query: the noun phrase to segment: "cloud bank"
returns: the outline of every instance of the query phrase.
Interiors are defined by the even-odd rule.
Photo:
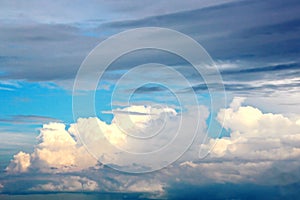
[[[107,135],[107,138],[115,144],[132,145],[128,136],[120,137],[121,131],[115,117],[111,124],[106,124],[95,118],[80,119],[76,124],[72,124],[66,131],[66,125],[59,123],[51,123],[43,126],[39,138],[40,142],[36,147],[33,153],[29,154],[22,152],[16,154],[7,169],[7,173],[25,173],[29,174],[39,172],[54,173],[64,175],[65,179],[60,177],[45,184],[32,185],[31,190],[60,191],[74,191],[83,189],[91,191],[109,191],[156,192],[163,195],[174,186],[180,183],[199,187],[210,184],[223,183],[243,184],[248,183],[260,185],[284,186],[294,184],[300,181],[300,117],[296,115],[292,117],[287,117],[281,114],[265,113],[252,106],[242,106],[244,98],[235,98],[228,108],[220,109],[216,119],[225,119],[224,128],[230,132],[230,137],[212,138],[205,144],[196,143],[184,156],[185,159],[181,159],[162,170],[154,173],[139,176],[122,174],[109,170],[88,153],[74,131],[78,127],[85,128],[86,133],[91,133],[91,129],[100,124]],[[144,115],[152,109],[143,106],[116,110],[115,115],[122,118],[131,116],[133,120],[142,131],[152,119],[160,119],[160,113],[170,113],[174,116],[175,110],[155,110],[149,115]],[[197,158],[198,147],[206,149],[211,152],[206,158],[202,159]],[[102,144],[98,142],[98,149],[105,148]],[[71,172],[78,175],[66,175]],[[62,184],[55,184],[58,180]],[[154,115],[154,118],[148,117]]]
[[[127,167],[134,167],[143,168],[149,165],[158,166],[163,163],[168,161],[171,155],[160,157],[161,161],[151,160],[142,160],[137,164],[129,161],[136,153],[145,153],[154,151],[169,145],[170,141],[175,137],[181,137],[177,133],[181,120],[190,121],[196,115],[183,115],[178,113],[174,108],[164,107],[138,106],[132,106],[114,110],[113,109],[114,117],[110,125],[97,118],[79,118],[77,123],[71,124],[68,129],[63,123],[56,122],[43,125],[38,138],[39,142],[36,146],[32,154],[21,152],[16,154],[6,170],[9,173],[18,173],[29,172],[36,170],[45,173],[77,172],[91,168],[98,168],[103,164],[112,164]],[[208,116],[206,109],[201,107],[202,111],[202,117],[198,119],[200,120],[202,129],[198,129],[201,133],[205,125],[205,120]],[[176,158],[176,152],[181,150],[179,147],[171,150]],[[179,142],[183,142],[193,138],[182,138]],[[99,164],[98,160],[102,161]]]
[[[187,166],[191,168],[196,168],[201,171],[205,172],[205,176],[214,181],[219,182],[249,182],[259,184],[290,184],[300,180],[300,173],[296,172],[300,170],[300,117],[286,117],[281,114],[264,113],[257,108],[250,106],[242,106],[243,98],[235,98],[229,108],[221,109],[217,117],[219,120],[225,118],[224,128],[230,132],[230,137],[216,138],[209,141],[215,145],[207,158],[202,161],[190,162],[182,163],[182,166]],[[201,147],[205,148],[206,144]]]

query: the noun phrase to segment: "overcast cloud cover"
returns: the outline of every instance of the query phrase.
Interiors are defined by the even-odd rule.
[[[66,198],[96,199],[101,198],[147,198],[236,199],[260,198],[265,199],[294,199],[299,197],[300,169],[300,59],[300,3],[296,0],[255,0],[171,1],[92,1],[88,2],[78,1],[8,1],[2,0],[0,6],[0,137],[0,199],[14,198],[16,193],[21,198],[40,198],[31,194],[55,194],[54,198],[64,198],[60,192],[74,192],[81,196],[66,196]],[[153,26],[169,28],[179,31],[193,38],[203,46],[214,60],[224,82],[227,99],[223,107],[221,97],[214,113],[205,82],[185,60],[173,54],[156,50],[142,50],[127,54],[115,61],[104,75],[95,94],[97,116],[84,116],[73,120],[72,105],[72,89],[75,76],[83,60],[96,45],[112,35],[128,29]],[[191,87],[186,88],[174,81],[177,90],[184,96],[193,90],[197,95],[199,105],[190,105],[181,110],[173,94],[164,85],[150,84],[138,88],[132,97],[133,103],[129,106],[120,96],[112,107],[110,96],[119,78],[135,66],[148,63],[159,63],[167,65],[181,73],[190,81]],[[168,162],[182,150],[180,145],[189,143],[188,138],[179,138],[176,148],[156,160],[145,159],[138,163],[131,163],[132,158],[126,152],[149,152],[166,145],[177,131],[180,120],[184,121],[187,137],[191,136],[195,118],[199,126],[196,138],[187,151],[175,162],[158,171],[140,174],[123,173],[114,169],[129,169],[149,171]],[[142,143],[124,133],[124,128],[136,136],[148,136],[163,125],[166,131],[160,139],[151,139]],[[167,77],[172,81],[172,75],[154,71],[136,76],[136,83],[147,77]],[[128,84],[123,89],[128,91],[135,86]],[[219,134],[217,130],[223,124],[224,130]],[[118,149],[111,149],[108,144],[116,145]],[[216,95],[222,92],[216,87]],[[115,47],[106,53],[114,52]],[[80,94],[75,94],[80,99]]]

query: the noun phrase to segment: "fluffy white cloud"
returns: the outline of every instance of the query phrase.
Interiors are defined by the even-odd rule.
[[[300,167],[300,126],[298,122],[300,117],[293,117],[289,118],[280,114],[264,113],[257,108],[250,106],[242,106],[243,98],[235,98],[228,109],[221,109],[217,117],[220,121],[225,117],[224,127],[230,132],[230,137],[211,139],[209,145],[204,144],[201,148],[207,148],[212,145],[214,145],[208,157],[202,161],[194,162],[188,162],[182,163],[182,166],[199,169],[204,172],[206,177],[217,182],[250,182],[270,184],[272,178],[272,184],[287,184],[300,180],[300,173],[295,173]],[[282,179],[280,177],[290,174],[294,174],[288,178]]]
[[[79,191],[95,191],[99,190],[99,188],[98,183],[85,177],[73,176],[69,176],[71,177],[64,177],[57,180],[56,181],[38,185],[30,189],[30,190],[35,191],[55,191],[53,192],[62,191],[66,192]]]
[[[216,142],[215,148],[212,151],[212,156],[227,156],[231,155],[235,157],[246,159],[252,159],[256,160],[261,159],[276,160],[292,158],[300,156],[299,141],[300,143],[300,126],[297,122],[300,118],[289,118],[280,114],[264,113],[257,108],[249,106],[244,106],[238,105],[236,98],[231,105],[231,107],[226,109],[221,109],[218,115],[218,119],[222,119],[225,117],[224,127],[231,132],[230,138],[224,138],[212,140],[210,142]]]
[[[202,140],[204,136],[205,120],[208,115],[207,109],[201,106],[196,108],[190,109],[186,112],[181,114],[177,113],[175,109],[166,107],[133,106],[121,109],[113,110],[114,118],[111,124],[107,124],[97,119],[87,118],[89,119],[79,119],[70,131],[78,133],[74,135],[79,135],[82,141],[88,148],[91,153],[104,164],[107,164],[115,168],[129,172],[139,172],[150,171],[164,167],[179,157],[193,141],[193,137],[198,134]]]
[[[75,171],[84,169],[96,165],[97,161],[90,155],[82,145],[78,145],[75,138],[65,129],[65,125],[61,123],[51,123],[44,125],[40,132],[39,138],[40,142],[35,148],[33,153],[29,154],[21,152],[14,156],[14,158],[6,169],[10,173],[23,172],[27,172],[30,168],[37,169],[43,172],[56,172]]]
[[[100,160],[102,164],[115,164],[126,167],[130,165],[139,169],[143,169],[143,167],[160,166],[169,161],[171,157],[177,158],[177,150],[181,153],[179,142],[188,144],[195,131],[192,129],[196,125],[189,122],[195,122],[196,109],[184,115],[178,115],[174,108],[162,107],[135,106],[114,110],[114,118],[110,125],[96,118],[79,118],[77,123],[71,124],[67,131],[65,125],[61,123],[51,123],[43,125],[38,138],[39,142],[31,154],[21,152],[17,154],[6,169],[10,173],[26,172],[32,170],[49,173],[56,173],[80,171],[90,168],[97,168],[101,164],[96,160]],[[175,145],[176,149],[170,149],[171,153],[166,156],[153,157],[152,159],[145,159],[143,155],[137,166],[134,162],[136,154],[133,152],[143,153],[151,152],[161,148],[169,144],[173,137],[180,137]],[[207,110],[203,107],[198,108],[202,113],[200,120],[200,133],[205,126],[205,119],[208,115]],[[180,130],[181,134],[176,133],[181,122],[185,123],[186,127]],[[159,133],[159,138],[152,137],[153,134]],[[191,133],[183,133],[185,130]],[[141,136],[148,139],[140,139]],[[191,137],[185,138],[190,134]],[[130,138],[127,134],[131,134]]]
[[[225,122],[224,127],[231,130],[233,132],[238,132],[244,134],[255,136],[264,137],[273,136],[277,137],[279,135],[285,134],[291,135],[289,134],[294,134],[299,132],[299,127],[295,119],[291,119],[284,116],[280,114],[264,113],[258,109],[250,106],[239,106],[236,111],[232,108],[222,109],[218,115],[218,118],[222,119],[223,116],[225,116]]]
[[[44,172],[65,172],[80,171],[90,168],[91,177],[97,177],[97,183],[102,186],[101,191],[108,191],[112,189],[117,191],[154,192],[161,194],[173,181],[175,173],[176,177],[175,182],[183,182],[195,184],[204,184],[220,182],[230,182],[235,183],[248,182],[258,184],[291,184],[300,180],[300,131],[299,116],[288,117],[280,114],[264,113],[257,108],[250,106],[242,106],[243,98],[235,98],[229,108],[221,109],[217,116],[220,121],[225,118],[224,126],[230,133],[230,137],[216,138],[211,138],[207,144],[201,145],[202,149],[210,150],[210,154],[205,159],[197,160],[195,150],[196,145],[189,152],[185,154],[185,158],[180,160],[181,164],[175,163],[154,175],[130,176],[110,172],[105,168],[98,170],[92,170],[99,167],[97,160],[87,152],[81,141],[90,141],[89,147],[98,152],[102,156],[101,160],[111,162],[114,158],[121,164],[127,164],[129,158],[119,150],[109,152],[116,157],[107,157],[107,144],[113,144],[123,148],[130,148],[144,151],[163,144],[164,140],[169,140],[171,135],[166,135],[158,141],[152,141],[147,145],[140,144],[124,133],[124,129],[129,130],[133,127],[127,126],[123,127],[117,120],[129,120],[142,132],[148,129],[149,124],[157,129],[166,118],[169,134],[174,131],[180,115],[173,109],[168,110],[145,107],[136,107],[120,109],[113,111],[115,117],[111,124],[107,124],[96,118],[90,118],[80,119],[68,129],[62,123],[51,123],[43,126],[39,137],[40,141],[33,153],[29,154],[21,152],[14,157],[7,169],[10,173],[25,172],[34,169]],[[54,181],[33,187],[36,190],[71,191],[86,188],[100,188],[91,180],[73,178],[61,180],[62,184],[58,184]],[[208,114],[206,109],[202,109],[201,130],[205,127],[205,120]],[[187,121],[195,117],[191,108],[188,115],[182,117]],[[90,137],[94,140],[85,140],[81,137]],[[162,154],[160,158],[164,161],[166,155]],[[185,131],[190,131],[191,124]],[[99,129],[104,134],[98,135]],[[77,135],[79,131],[84,134]],[[139,132],[133,132],[138,136]],[[62,187],[66,184],[70,187]],[[180,142],[185,140],[181,137]],[[176,148],[172,150],[176,152]]]
[[[31,159],[30,154],[25,153],[21,151],[21,152],[17,153],[19,154],[14,155],[14,157],[10,164],[9,165],[6,169],[8,172],[12,173],[23,172],[27,172],[29,167],[30,167],[31,163]]]
[[[97,165],[97,159],[92,156],[86,149],[82,143],[79,137],[85,141],[83,137],[89,137],[92,135],[93,140],[91,144],[84,143],[90,148],[91,152],[97,152],[99,156],[104,156],[105,152],[107,152],[107,143],[104,141],[109,141],[109,144],[117,145],[121,146],[126,144],[126,134],[123,133],[122,126],[119,122],[129,117],[133,124],[137,124],[139,129],[143,129],[142,124],[146,125],[150,120],[160,114],[157,109],[152,109],[148,107],[140,106],[135,106],[121,110],[119,109],[115,111],[116,115],[111,124],[107,124],[97,118],[81,118],[67,130],[65,125],[61,123],[51,123],[43,125],[38,138],[40,141],[31,154],[20,152],[14,156],[14,158],[6,169],[10,173],[27,172],[30,168],[37,169],[43,172],[61,172],[80,171]],[[150,109],[155,112],[150,113]],[[137,113],[145,113],[145,115],[139,114]],[[100,129],[103,134],[99,134]],[[113,154],[118,152],[109,152]],[[123,113],[128,111],[129,113]]]

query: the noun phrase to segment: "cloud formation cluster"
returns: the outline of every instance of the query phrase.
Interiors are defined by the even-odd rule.
[[[299,73],[299,49],[296,45],[299,41],[299,5],[297,0],[289,0],[282,8],[282,2],[278,0],[239,2],[217,0],[186,3],[177,2],[172,5],[166,6],[167,2],[158,2],[155,7],[145,8],[143,3],[135,2],[133,7],[126,9],[119,8],[129,3],[106,3],[92,2],[89,6],[72,7],[68,11],[72,19],[66,19],[65,15],[54,16],[49,14],[49,7],[55,10],[65,7],[55,3],[47,3],[46,9],[42,8],[39,3],[22,4],[17,9],[13,3],[6,3],[1,8],[0,20],[1,32],[0,36],[1,46],[0,53],[3,54],[0,58],[3,73],[0,78],[4,80],[23,80],[49,82],[53,82],[70,90],[79,65],[87,53],[109,34],[143,26],[159,26],[171,28],[186,33],[205,46],[214,58],[219,59],[223,62],[237,64],[237,68],[233,70],[222,70],[223,76],[227,82],[226,90],[249,92],[253,90],[296,89],[300,84],[296,81],[285,84],[260,84],[253,86],[247,82],[252,80],[260,82],[295,78]],[[135,61],[139,59],[143,64],[148,57],[158,57],[145,53],[119,66],[137,66]],[[106,16],[107,12],[89,12],[100,7],[108,10],[114,14]],[[10,48],[17,45],[27,47],[32,50],[24,52],[21,48]],[[161,63],[171,59],[160,58],[156,63]],[[234,18],[227,13],[236,14],[239,18]],[[4,90],[10,90],[14,88],[5,86]],[[44,14],[40,14],[41,10],[35,7],[40,6]],[[122,12],[122,21],[118,21]],[[21,20],[17,13],[22,13]],[[90,10],[83,14],[82,10]],[[78,8],[82,14],[78,15]],[[55,54],[51,51],[56,48]],[[136,16],[131,16],[134,12]],[[130,20],[126,18],[130,15]]]
[[[217,116],[221,121],[225,116],[225,122],[224,127],[231,132],[230,138],[215,139],[218,141],[215,147],[212,151],[212,156],[220,157],[229,156],[233,156],[237,158],[249,160],[276,160],[289,159],[300,156],[300,146],[298,145],[300,141],[300,118],[290,118],[286,117],[281,114],[264,113],[257,108],[250,106],[241,106],[240,103],[244,100],[235,98],[230,107],[226,109],[221,109]]]
[[[300,180],[300,173],[298,172],[300,168],[300,117],[286,117],[281,114],[264,113],[257,108],[250,106],[242,106],[243,98],[235,98],[229,108],[221,109],[217,117],[220,121],[225,116],[225,122],[224,126],[230,133],[230,137],[210,139],[210,143],[215,144],[207,158],[203,161],[189,162],[182,163],[182,166],[187,166],[191,168],[196,168],[204,172],[206,177],[217,182],[247,182],[263,184],[289,184]],[[206,149],[206,143],[201,147]]]
[[[115,144],[134,145],[127,137],[119,137],[122,132],[115,117],[111,124],[106,124],[95,118],[81,119],[67,130],[64,124],[58,123],[52,123],[45,125],[41,130],[40,141],[32,154],[21,152],[16,155],[6,170],[11,173],[18,173],[29,172],[33,169],[43,172],[48,172],[64,174],[72,172],[80,173],[84,172],[82,180],[75,176],[60,180],[62,184],[56,184],[54,180],[46,184],[38,184],[31,188],[35,190],[64,191],[73,191],[85,188],[85,190],[107,190],[145,192],[155,192],[162,194],[168,188],[175,184],[182,183],[196,185],[204,185],[212,183],[248,183],[270,185],[286,185],[295,183],[300,181],[300,120],[299,116],[287,117],[281,114],[265,113],[255,107],[242,105],[244,98],[235,98],[229,108],[221,109],[216,117],[221,120],[225,117],[224,127],[230,132],[230,137],[211,138],[208,143],[200,145],[200,148],[210,150],[210,154],[204,159],[197,158],[197,154],[193,154],[198,151],[199,143],[192,147],[193,158],[185,155],[185,158],[152,175],[135,176],[131,175],[117,174],[100,165],[95,158],[88,153],[76,134],[77,128],[86,130],[86,134],[93,134],[93,130],[100,125],[105,132],[104,137]],[[113,113],[121,118],[132,114],[132,120],[137,123],[141,130],[150,122],[149,115],[145,115],[150,109],[146,107],[118,109]],[[155,113],[171,113],[176,114],[175,110],[159,111],[155,109],[150,116]],[[102,144],[98,142],[97,150],[104,153]],[[156,115],[153,119],[162,119]]]
[[[68,130],[63,123],[51,123],[43,125],[38,138],[39,142],[32,154],[21,152],[16,154],[6,170],[9,173],[19,173],[28,172],[33,169],[41,172],[54,173],[72,172],[81,171],[90,168],[97,168],[101,165],[97,160],[101,158],[102,164],[111,163],[115,161],[121,164],[126,164],[127,155],[121,153],[125,151],[116,148],[112,150],[111,146],[116,146],[120,148],[134,149],[138,150],[147,149],[148,147],[139,144],[138,140],[127,135],[129,133],[134,130],[135,134],[141,134],[155,130],[167,123],[165,120],[171,121],[170,117],[175,117],[178,113],[172,108],[158,108],[147,106],[133,106],[121,109],[117,109],[113,112],[115,116],[110,125],[97,118],[79,118],[77,123],[71,124]],[[172,121],[170,128],[174,128]],[[174,132],[170,129],[170,133]]]

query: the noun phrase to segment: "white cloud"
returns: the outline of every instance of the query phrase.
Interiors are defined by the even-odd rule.
[[[241,134],[249,136],[254,136],[263,138],[270,137],[277,137],[281,135],[289,135],[299,133],[300,128],[298,124],[296,123],[296,119],[291,119],[280,114],[264,113],[257,108],[249,106],[241,106],[237,104],[238,100],[234,99],[232,104],[230,108],[226,109],[222,109],[218,114],[219,121],[225,117],[225,122],[224,126],[226,129],[230,129],[233,134]]]
[[[69,132],[65,129],[65,125],[61,123],[51,123],[44,125],[40,132],[39,138],[40,142],[35,148],[33,153],[29,154],[21,152],[14,156],[14,158],[6,169],[10,173],[23,172],[27,172],[30,168],[37,169],[43,172],[53,172],[76,171],[81,170],[96,165],[97,161],[90,155],[82,145],[78,145],[76,141]]]
[[[269,183],[272,178],[272,184],[286,184],[300,180],[300,174],[294,172],[300,169],[300,126],[298,123],[300,116],[289,118],[280,114],[264,113],[257,108],[250,106],[241,106],[242,98],[238,99],[234,99],[229,108],[220,110],[217,117],[220,121],[225,117],[224,127],[232,133],[229,137],[210,139],[210,143],[215,145],[206,159],[198,163],[190,162],[182,163],[182,166],[185,166],[198,169],[205,172],[205,176],[212,180],[219,182],[239,182],[248,181],[258,183]],[[280,177],[287,173],[294,174],[282,181]],[[206,144],[201,146],[205,148]],[[280,169],[281,165],[285,166]]]
[[[98,183],[85,177],[73,176],[69,176],[71,177],[65,177],[61,178],[56,181],[38,185],[30,189],[30,190],[35,191],[62,191],[66,192],[81,191],[95,191],[99,190],[99,188]]]
[[[14,91],[16,89],[21,87],[21,85],[19,81],[14,81],[10,80],[8,81],[0,80],[0,90]]]
[[[96,168],[100,166],[98,159],[104,164],[112,164],[124,167],[132,166],[142,170],[145,167],[159,167],[170,161],[173,156],[175,160],[181,153],[181,146],[174,142],[173,146],[177,149],[170,149],[171,154],[163,154],[168,156],[153,157],[150,159],[145,159],[143,155],[141,159],[134,162],[136,158],[134,153],[132,154],[127,152],[150,152],[162,148],[171,141],[173,137],[181,137],[177,142],[189,144],[189,140],[194,138],[186,138],[189,133],[192,136],[195,125],[191,122],[199,120],[195,118],[196,108],[184,116],[180,115],[173,108],[163,107],[135,106],[126,108],[113,110],[114,118],[111,124],[107,124],[97,118],[79,118],[76,124],[71,124],[67,131],[65,125],[61,123],[51,123],[43,125],[38,138],[39,142],[31,154],[21,152],[17,154],[6,169],[10,173],[27,172],[31,170],[49,173],[58,173],[80,171],[90,168]],[[199,119],[200,125],[198,130],[202,133],[205,126],[205,120],[208,114],[206,108],[198,107],[202,114]],[[188,126],[181,130],[182,134],[178,136],[176,133],[181,120]],[[150,135],[157,132],[160,136],[156,139]],[[137,138],[142,136],[147,138],[146,140]],[[128,137],[127,133],[135,136],[137,137]],[[163,128],[164,132],[158,132]],[[88,147],[88,151],[85,147]]]
[[[205,120],[208,115],[207,109],[201,106],[195,108],[191,108],[186,112],[179,114],[172,108],[164,107],[136,106],[132,106],[127,108],[113,110],[114,118],[110,126],[97,119],[79,119],[74,130],[77,130],[82,140],[96,158],[100,159],[103,164],[107,164],[117,169],[133,172],[150,171],[164,167],[179,157],[193,141],[193,136],[199,134],[200,139],[204,137]],[[198,123],[198,133],[195,132]]]
[[[19,154],[14,155],[14,157],[10,164],[9,165],[6,169],[8,172],[12,173],[23,172],[27,172],[31,164],[31,159],[30,154],[25,153],[21,151],[21,152],[17,153]]]
[[[165,187],[168,187],[168,181],[175,175],[179,181],[196,184],[203,184],[219,182],[230,182],[234,183],[249,182],[259,184],[290,184],[300,180],[300,131],[299,116],[288,117],[281,114],[264,113],[256,107],[242,105],[243,99],[239,98],[233,100],[229,108],[221,109],[217,116],[220,120],[225,117],[224,127],[231,133],[230,137],[216,138],[211,138],[207,144],[200,145],[208,150],[213,146],[210,153],[205,159],[200,160],[194,159],[197,154],[193,149],[187,153],[179,166],[175,163],[147,180],[132,176],[127,177],[122,175],[118,176],[115,175],[112,182],[105,179],[114,175],[111,173],[99,175],[104,179],[98,181],[105,189],[114,188],[119,191],[154,192],[163,193]],[[131,148],[141,150],[146,150],[154,147],[164,140],[152,141],[147,145],[143,145],[131,140],[128,136],[123,134],[122,126],[116,120],[129,120],[138,126],[140,131],[147,130],[149,123],[160,124],[157,122],[167,117],[167,121],[171,120],[169,132],[175,128],[174,124],[178,123],[177,117],[181,116],[173,110],[157,110],[142,106],[115,110],[115,117],[111,124],[107,124],[96,118],[79,119],[76,124],[72,124],[67,131],[62,123],[51,123],[43,126],[39,137],[40,142],[31,154],[21,152],[16,155],[7,168],[8,172],[14,173],[19,172],[27,172],[34,169],[44,172],[65,172],[80,171],[90,168],[97,168],[97,160],[88,153],[78,138],[77,131],[84,130],[80,137],[90,137],[94,138],[89,147],[98,152],[103,157],[107,156],[107,144],[104,140],[124,148]],[[62,180],[63,185],[70,185],[70,187],[64,187],[53,182],[36,186],[34,190],[78,190],[80,181],[73,177],[74,184],[69,184],[69,180]],[[128,165],[128,156],[120,151],[110,152],[113,157],[101,158],[107,162],[112,162],[115,158],[119,164]],[[207,114],[203,108],[203,118],[199,119],[203,129]],[[86,188],[92,188],[96,185],[85,180]],[[191,109],[186,121],[194,117]],[[98,135],[99,127],[104,135]],[[102,168],[99,173],[107,173]],[[164,160],[166,156],[162,155],[160,159]],[[170,158],[173,154],[167,154]],[[177,148],[172,150],[176,152]]]

